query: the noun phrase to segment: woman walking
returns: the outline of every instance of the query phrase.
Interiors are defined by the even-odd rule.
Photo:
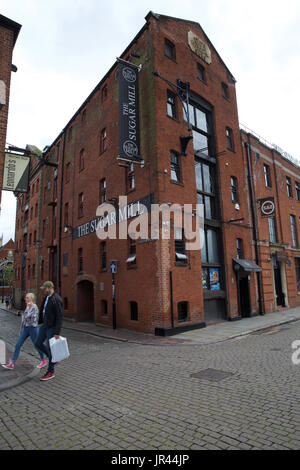
[[[26,339],[30,336],[31,340],[38,352],[40,357],[41,361],[36,367],[41,368],[47,365],[47,361],[44,358],[44,353],[40,350],[35,345],[38,334],[38,324],[39,310],[35,303],[35,295],[32,293],[27,293],[25,297],[26,307],[22,319],[19,339],[16,344],[15,349],[12,360],[7,364],[2,366],[6,369],[11,370],[15,369],[15,363],[19,356],[20,350],[22,346]]]

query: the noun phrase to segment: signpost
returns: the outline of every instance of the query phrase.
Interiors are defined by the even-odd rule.
[[[112,274],[112,304],[113,324],[113,329],[116,329],[116,309],[115,290],[115,275],[117,272],[117,261],[115,260],[111,260],[110,265],[110,271]]]

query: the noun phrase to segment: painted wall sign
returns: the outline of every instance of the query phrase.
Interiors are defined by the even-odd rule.
[[[117,219],[115,210],[106,216],[96,217],[96,218],[81,225],[73,229],[72,238],[75,239],[92,234],[96,234],[97,227],[104,228],[105,225],[112,225],[116,223]],[[142,209],[141,205],[145,206],[149,213],[153,202],[153,192],[152,194],[119,208],[118,219],[119,223],[125,221],[142,214]]]
[[[134,161],[141,161],[140,152],[139,119],[139,99],[138,76],[138,70],[136,66],[131,66],[128,64],[120,63],[118,68],[119,86],[119,158],[122,158]]]
[[[207,64],[211,64],[212,60],[211,59],[211,52],[207,44],[191,31],[189,31],[188,34],[188,43],[192,51],[207,63]]]

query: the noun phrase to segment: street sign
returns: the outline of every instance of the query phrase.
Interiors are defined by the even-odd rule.
[[[110,271],[112,274],[116,274],[117,272],[117,265],[116,261],[111,261],[110,264]]]

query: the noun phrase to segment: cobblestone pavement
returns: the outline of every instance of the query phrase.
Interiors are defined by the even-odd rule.
[[[207,345],[193,345],[177,344],[152,346],[112,341],[74,331],[62,331],[62,336],[67,336],[71,357],[56,367],[56,377],[48,382],[40,382],[39,376],[14,388],[0,392],[0,449],[101,449],[124,450],[261,449],[300,449],[300,406],[299,402],[300,366],[292,363],[292,342],[300,339],[300,321],[229,341]],[[16,331],[20,319],[0,310],[0,336],[8,342],[11,349],[17,338]],[[36,362],[36,353],[28,340],[23,349],[24,357]]]

